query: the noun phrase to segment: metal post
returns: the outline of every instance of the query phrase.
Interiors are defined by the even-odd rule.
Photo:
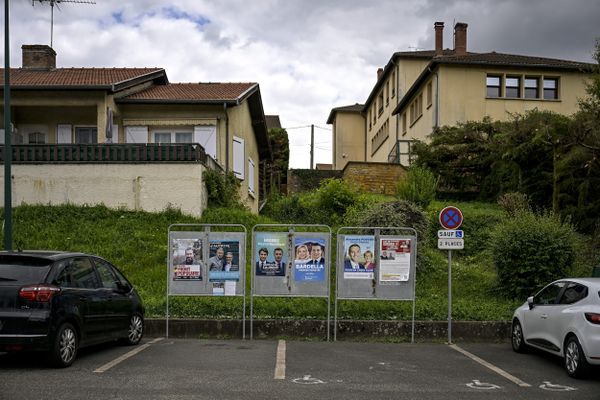
[[[4,249],[8,251],[12,251],[12,173],[11,169],[12,157],[11,137],[12,133],[10,95],[10,56],[9,27],[9,0],[5,0],[5,46],[4,55],[5,59],[4,80],[4,131],[5,135],[4,154],[4,187],[5,191],[4,196]]]
[[[311,124],[311,141],[310,160],[310,169],[314,169],[314,124]]]
[[[452,251],[448,249],[448,344],[452,344],[452,334],[451,330],[452,324]]]

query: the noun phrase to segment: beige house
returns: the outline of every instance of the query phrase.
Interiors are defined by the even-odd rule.
[[[24,45],[22,68],[10,70],[13,153],[13,203],[103,203],[112,206],[156,211],[172,205],[185,212],[200,216],[207,202],[201,173],[208,167],[233,172],[241,182],[240,197],[250,209],[257,213],[259,205],[259,164],[271,157],[260,90],[258,83],[170,83],[163,68],[56,68],[56,53],[50,47],[42,45]],[[0,138],[4,144],[4,129]]]
[[[345,161],[362,161],[410,164],[410,145],[415,140],[426,140],[434,127],[481,119],[488,116],[495,120],[508,120],[513,114],[535,109],[552,111],[562,114],[569,115],[577,111],[577,100],[585,95],[585,81],[593,65],[579,62],[492,52],[486,53],[467,52],[467,23],[457,23],[454,28],[454,49],[443,49],[443,23],[437,21],[434,25],[435,33],[435,50],[395,53],[385,67],[377,70],[377,81],[359,114],[365,118],[361,133],[357,133],[361,124],[355,114],[337,113],[327,121],[334,124],[333,160],[340,160],[343,154],[347,155]],[[349,147],[359,146],[359,136],[363,137],[361,148],[348,151]],[[349,135],[337,134],[343,126],[343,132],[353,132]]]

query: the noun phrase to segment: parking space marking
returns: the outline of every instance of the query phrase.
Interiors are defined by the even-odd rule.
[[[285,366],[286,351],[286,344],[285,340],[279,340],[277,350],[275,371],[274,375],[274,379],[281,380],[285,379],[285,371],[286,365]]]
[[[452,344],[450,347],[455,350],[461,353],[469,358],[493,371],[521,387],[531,387],[531,385],[525,382],[503,370],[467,351],[463,349],[456,345]]]
[[[153,344],[159,341],[165,339],[161,337],[162,338],[157,338],[136,348],[104,365],[97,369],[92,372],[96,373],[103,373],[122,362],[131,357],[144,350]]]

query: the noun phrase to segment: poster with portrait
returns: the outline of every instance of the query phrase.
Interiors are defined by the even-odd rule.
[[[210,282],[221,283],[228,281],[233,281],[233,284],[240,279],[240,245],[239,241],[229,240],[209,240],[209,257],[207,261],[208,276]],[[224,289],[224,284],[219,287]],[[223,294],[225,294],[223,289]]]
[[[373,279],[375,268],[375,237],[371,235],[346,235],[344,238],[344,279]]]
[[[288,236],[287,233],[275,232],[260,232],[256,234],[256,240],[254,252],[254,264],[256,276],[285,276],[286,272],[286,252]]]
[[[384,282],[401,282],[408,281],[410,276],[411,254],[411,240],[399,238],[384,238],[380,240],[380,256],[379,281]]]
[[[203,281],[203,269],[204,265],[203,258],[203,240],[190,238],[173,238],[171,243],[172,247],[172,281]]]
[[[298,283],[305,282],[324,282],[326,275],[326,259],[329,255],[325,254],[326,244],[326,238],[316,236],[314,237],[296,237],[294,240],[294,281]]]

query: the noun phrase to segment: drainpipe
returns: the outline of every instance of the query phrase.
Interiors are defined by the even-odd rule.
[[[225,158],[225,172],[228,173],[229,171],[229,120],[227,110],[227,103],[223,103],[223,106],[225,114],[225,132],[226,136],[225,153],[226,151]]]

